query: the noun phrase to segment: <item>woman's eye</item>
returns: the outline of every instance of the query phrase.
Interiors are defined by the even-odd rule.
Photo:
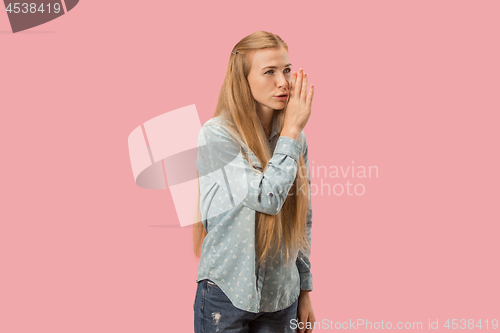
[[[287,74],[291,72],[291,69],[290,68],[286,68],[285,70],[285,74],[286,72]],[[264,73],[266,74],[275,72],[274,71],[274,70],[270,70],[266,72]]]

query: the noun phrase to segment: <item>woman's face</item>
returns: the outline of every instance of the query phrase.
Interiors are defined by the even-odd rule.
[[[265,49],[253,51],[249,54],[249,58],[251,65],[251,69],[247,78],[249,83],[252,94],[258,105],[261,112],[270,112],[283,109],[286,105],[288,97],[282,98],[277,98],[276,96],[284,94],[288,95],[289,91],[289,86],[291,78],[291,65],[288,58],[288,51],[284,48],[276,49]]]

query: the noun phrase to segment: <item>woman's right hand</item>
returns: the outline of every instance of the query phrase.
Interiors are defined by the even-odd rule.
[[[289,98],[287,106],[282,135],[289,136],[296,139],[306,125],[311,113],[311,108],[314,92],[314,85],[311,86],[308,94],[307,91],[308,79],[302,68],[300,68],[298,73],[293,73],[290,84]]]

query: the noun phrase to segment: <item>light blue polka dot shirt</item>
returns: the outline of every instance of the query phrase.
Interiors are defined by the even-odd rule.
[[[279,136],[278,122],[274,123],[269,142],[273,154],[264,173],[260,163],[254,154],[241,140],[228,130],[223,117],[219,116],[210,119],[203,125],[198,138],[198,153],[196,162],[199,173],[200,191],[200,206],[203,224],[207,233],[202,245],[201,255],[196,282],[206,279],[213,280],[237,308],[254,313],[279,311],[296,302],[301,290],[312,290],[312,276],[309,258],[310,253],[303,253],[299,248],[288,263],[283,252],[279,252],[274,260],[268,259],[258,266],[255,250],[255,223],[259,213],[275,215],[279,213],[296,176],[299,157],[302,153],[306,164],[310,187],[311,182],[308,159],[308,149],[305,133],[301,132],[298,141],[289,137]],[[310,198],[307,214],[307,237],[311,244],[312,210]],[[242,155],[249,151],[250,164]]]

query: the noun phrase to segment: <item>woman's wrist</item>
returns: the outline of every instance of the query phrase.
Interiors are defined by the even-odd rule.
[[[310,290],[300,290],[300,292],[299,297],[308,296],[309,296]]]
[[[298,141],[299,135],[301,131],[300,131],[297,129],[284,128],[281,133],[281,136],[284,136],[289,137],[297,141]]]

